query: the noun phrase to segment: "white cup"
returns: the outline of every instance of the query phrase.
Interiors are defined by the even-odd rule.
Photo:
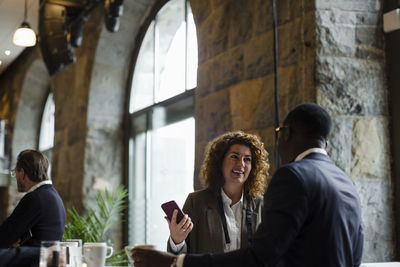
[[[87,265],[89,267],[104,267],[105,261],[105,259],[110,257],[113,253],[113,249],[111,246],[107,246],[105,242],[91,243],[93,242],[88,242],[83,244],[83,255],[84,261]]]

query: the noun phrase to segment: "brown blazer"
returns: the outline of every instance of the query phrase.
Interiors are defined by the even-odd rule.
[[[222,223],[218,207],[217,194],[209,189],[206,189],[190,193],[186,200],[183,208],[183,212],[189,215],[194,225],[193,229],[186,239],[184,247],[176,254],[185,253],[214,253],[223,252],[224,248],[225,240]],[[252,232],[255,233],[257,228],[261,222],[263,209],[263,198],[261,196],[251,200],[250,209],[252,213]],[[247,201],[245,197],[244,200],[242,219],[241,248],[247,248],[248,242],[246,220],[246,209]],[[172,253],[172,250],[168,240],[167,250]]]

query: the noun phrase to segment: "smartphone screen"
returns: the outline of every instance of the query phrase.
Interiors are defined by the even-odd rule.
[[[184,216],[183,212],[182,211],[174,200],[167,202],[162,204],[161,207],[164,211],[169,219],[170,220],[172,220],[172,215],[174,210],[177,209],[178,211],[176,223],[179,223],[182,219]]]

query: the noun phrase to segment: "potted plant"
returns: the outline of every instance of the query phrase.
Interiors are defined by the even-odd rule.
[[[121,222],[121,217],[124,209],[127,207],[126,202],[126,197],[129,195],[127,190],[124,186],[120,186],[110,194],[106,188],[104,195],[102,193],[98,192],[95,198],[97,204],[97,208],[89,208],[86,215],[80,215],[75,208],[68,209],[68,213],[65,232],[64,231],[63,240],[72,239],[81,239],[83,243],[88,242],[105,242],[109,245],[112,245],[110,239],[110,230],[119,223]],[[107,264],[112,265],[128,265],[128,260],[123,249],[114,253],[111,257],[107,259]]]

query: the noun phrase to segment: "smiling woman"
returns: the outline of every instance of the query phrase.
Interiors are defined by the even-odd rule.
[[[266,188],[269,165],[266,151],[263,144],[258,136],[238,131],[226,133],[217,137],[208,144],[200,176],[207,189],[191,193],[186,200],[183,210],[187,215],[180,223],[168,220],[170,231],[170,238],[168,244],[168,251],[175,253],[213,253],[224,252],[247,247],[251,241],[253,235],[261,221],[263,202],[263,194]]]

